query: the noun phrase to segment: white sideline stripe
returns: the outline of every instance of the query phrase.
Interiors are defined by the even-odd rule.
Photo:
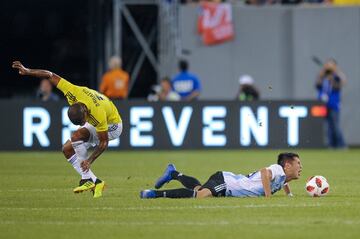
[[[226,205],[196,206],[192,205],[186,206],[169,206],[163,207],[159,206],[143,207],[145,206],[133,207],[95,207],[90,210],[105,210],[114,211],[118,210],[119,211],[128,210],[132,211],[149,210],[173,210],[196,209],[225,209],[248,208],[280,208],[284,207],[295,208],[316,207],[320,207],[324,205],[329,206],[337,206],[335,205],[347,206],[345,205],[352,206],[348,203],[328,203],[324,204],[318,203],[312,203],[310,204],[296,204],[298,205],[292,204],[258,204],[238,205],[226,206]],[[52,207],[46,208],[35,208],[13,207],[0,207],[0,211],[3,210],[20,210],[37,211],[62,210],[72,210],[76,211],[83,210],[87,210],[90,208],[86,207],[81,208],[79,207],[67,207],[61,208],[63,207],[50,208]]]
[[[37,225],[61,225],[59,226],[68,225],[72,226],[75,225],[114,225],[135,226],[158,225],[173,226],[183,225],[190,226],[204,226],[215,225],[219,226],[234,225],[292,225],[297,226],[301,224],[306,225],[312,224],[312,222],[306,221],[273,221],[275,220],[267,221],[230,221],[232,222],[222,220],[220,221],[176,221],[172,222],[156,221],[132,222],[120,221],[89,221],[85,222],[77,221],[23,221],[14,221],[6,220],[4,221],[0,221],[0,225],[17,225],[22,224]],[[340,225],[338,224],[349,225],[356,225],[360,224],[360,220],[337,220],[339,219],[332,220],[328,220],[324,219],[321,223]]]

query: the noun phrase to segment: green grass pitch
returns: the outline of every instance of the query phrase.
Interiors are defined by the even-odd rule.
[[[171,199],[139,200],[140,189],[152,188],[155,180],[163,171],[169,162],[175,163],[178,169],[186,174],[195,176],[203,183],[214,171],[223,170],[246,174],[275,162],[279,150],[259,150],[164,151],[105,152],[93,165],[93,169],[97,176],[106,181],[108,186],[102,198],[93,199],[89,191],[75,196],[71,189],[78,184],[79,177],[71,166],[64,159],[60,152],[0,153],[0,238],[87,238],[172,238],[186,239],[199,238],[325,238],[360,238],[360,150],[353,149],[345,151],[317,150],[303,150],[299,151],[303,166],[302,178],[291,183],[292,190],[295,196],[289,199],[282,191],[278,192],[270,199],[260,198],[212,198],[199,200],[191,199]],[[318,174],[325,176],[330,184],[330,194],[322,198],[312,198],[306,195],[304,185],[307,177]],[[180,187],[179,182],[171,182],[165,186],[171,188]]]

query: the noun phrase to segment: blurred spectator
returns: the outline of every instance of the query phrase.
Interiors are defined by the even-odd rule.
[[[153,85],[150,90],[149,95],[148,93],[147,100],[150,101],[159,101],[159,94],[161,90],[161,86],[159,85]]]
[[[172,90],[171,86],[171,82],[169,77],[164,77],[161,81],[161,88],[159,93],[158,94],[159,100],[164,101],[178,101],[181,99],[180,95],[176,92]]]
[[[254,81],[252,77],[249,75],[241,75],[239,79],[239,83],[240,85],[239,90],[237,94],[236,99],[242,101],[255,101],[259,99],[259,92],[254,85]]]
[[[52,92],[53,87],[49,80],[45,79],[42,79],[40,83],[40,85],[36,93],[36,98],[41,100],[42,101],[46,102],[49,101],[57,101],[59,100],[59,96]]]
[[[171,86],[171,82],[169,77],[165,77],[161,80],[160,85],[154,85],[152,88],[150,93],[147,98],[148,101],[180,101],[181,98],[179,94],[172,90]]]
[[[323,66],[319,74],[318,78],[316,82],[316,87],[318,91],[318,99],[326,103],[327,111],[327,116],[326,118],[327,122],[328,146],[334,148],[342,148],[346,147],[345,143],[340,127],[340,109],[341,99],[340,95],[341,89],[346,82],[346,78],[345,74],[341,71],[337,65],[337,62],[333,59],[329,59]]]
[[[128,96],[129,74],[121,68],[122,63],[120,58],[116,56],[114,56],[110,58],[109,63],[109,70],[103,75],[102,80],[100,87],[100,92],[102,93],[111,99],[126,99]]]
[[[173,78],[171,82],[173,90],[179,94],[181,98],[181,100],[190,101],[197,99],[199,97],[201,89],[201,85],[199,80],[197,76],[188,72],[188,62],[184,60],[180,60],[179,65],[179,69],[180,73]]]

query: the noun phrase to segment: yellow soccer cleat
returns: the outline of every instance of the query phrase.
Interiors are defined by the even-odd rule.
[[[100,182],[95,184],[95,187],[93,191],[93,198],[98,198],[102,196],[102,193],[105,188],[105,182],[103,181]]]
[[[79,182],[84,182],[79,184],[81,185],[73,189],[73,192],[76,193],[81,193],[85,191],[91,190],[95,188],[95,184],[90,180],[83,181],[83,180]]]

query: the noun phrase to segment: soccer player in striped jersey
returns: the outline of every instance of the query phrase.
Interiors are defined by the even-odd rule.
[[[96,177],[90,168],[91,164],[107,149],[108,141],[118,138],[122,131],[122,121],[117,109],[113,103],[105,96],[94,90],[84,87],[74,85],[56,74],[46,70],[30,69],[23,66],[18,60],[12,63],[12,67],[18,70],[20,75],[24,75],[47,79],[63,93],[67,100],[70,106],[68,110],[68,117],[73,124],[81,126],[72,135],[70,139],[63,146],[63,153],[68,161],[81,176],[81,179],[78,187],[74,188],[74,193],[79,193],[85,191],[92,190],[94,199],[102,196],[102,192],[105,186],[105,182]],[[89,157],[87,150],[92,147],[96,147]]]
[[[301,162],[298,154],[292,153],[282,153],[278,155],[277,164],[273,164],[269,166],[247,175],[240,174],[236,175],[230,172],[220,171],[217,172],[210,177],[207,182],[202,185],[196,178],[184,175],[176,170],[174,164],[169,164],[164,173],[155,183],[155,188],[158,189],[172,180],[176,180],[183,184],[184,188],[165,190],[144,190],[140,192],[140,198],[194,198],[217,197],[257,197],[262,196],[269,197],[276,192],[283,188],[285,192],[288,196],[292,196],[288,182],[299,178],[302,168]]]

